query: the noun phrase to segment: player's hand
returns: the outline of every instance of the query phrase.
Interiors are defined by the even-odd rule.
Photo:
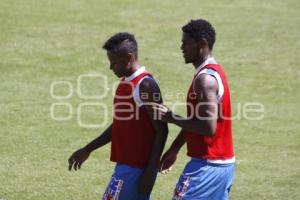
[[[171,110],[167,107],[164,105],[152,102],[149,104],[151,104],[153,112],[154,117],[163,121],[169,123],[173,121],[173,114]]]
[[[165,174],[169,173],[172,169],[172,166],[175,162],[176,161],[178,152],[171,149],[170,149],[166,152],[165,152],[161,159],[159,169],[160,173]]]
[[[153,188],[155,181],[156,177],[155,173],[153,173],[145,171],[145,173],[141,176],[140,181],[138,187],[138,193],[142,195],[143,196],[149,195],[151,192]]]
[[[90,153],[90,152],[83,148],[81,149],[80,149],[73,153],[68,160],[69,166],[69,171],[73,170],[71,169],[73,168],[76,172],[76,170],[81,168],[82,163],[89,157]]]

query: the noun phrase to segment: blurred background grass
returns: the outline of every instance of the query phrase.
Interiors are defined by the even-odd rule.
[[[244,105],[248,102],[259,102],[265,106],[265,119],[258,121],[253,121],[242,118],[234,121],[234,138],[237,161],[237,173],[230,199],[300,199],[300,180],[299,91],[300,18],[299,13],[300,4],[297,0],[277,1],[247,1],[243,0],[205,1],[190,0],[186,1],[144,1],[120,0],[116,1],[92,0],[38,0],[1,0],[0,5],[0,144],[0,199],[13,200],[29,199],[33,200],[50,199],[67,200],[100,199],[112,172],[114,164],[109,161],[109,145],[94,153],[79,172],[67,172],[67,158],[72,152],[100,134],[106,128],[90,129],[79,127],[77,121],[77,108],[80,104],[93,102],[107,104],[110,111],[112,103],[112,84],[118,80],[109,70],[106,54],[101,48],[102,43],[111,35],[120,31],[128,31],[135,34],[139,43],[139,59],[157,79],[167,103],[183,102],[194,71],[192,65],[184,65],[180,51],[181,27],[191,19],[205,18],[213,24],[217,33],[217,40],[214,50],[214,56],[224,67],[228,75],[233,99],[232,105],[235,115],[239,113],[238,105]],[[84,100],[77,95],[77,78],[83,74],[101,74],[107,75],[110,89],[106,98],[99,100]],[[170,199],[177,180],[188,158],[183,148],[172,173],[159,176],[151,199],[158,200]],[[68,81],[72,84],[73,94],[71,98],[64,100],[55,100],[50,94],[50,86],[55,81]],[[71,120],[59,122],[50,118],[50,108],[53,103],[70,103],[73,111]],[[83,115],[86,122],[102,122],[104,115],[99,109],[87,109]],[[84,84],[83,89],[86,94],[101,94],[104,85],[96,81]],[[167,147],[176,136],[179,129],[171,124]],[[68,88],[59,88],[55,94],[59,95],[68,94]],[[57,108],[58,115],[67,116],[68,112],[63,108]],[[184,115],[186,110],[182,107],[178,112]],[[110,122],[111,113],[107,114]]]

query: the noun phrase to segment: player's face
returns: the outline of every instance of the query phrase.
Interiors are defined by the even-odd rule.
[[[196,41],[191,37],[188,34],[184,33],[183,32],[182,38],[181,51],[182,49],[183,56],[185,60],[185,63],[192,63],[196,61],[198,57],[199,49],[199,47]]]
[[[129,64],[130,59],[128,57],[127,53],[123,52],[116,52],[108,51],[107,54],[108,58],[110,62],[110,69],[114,72],[117,77],[122,77],[126,76],[128,67],[130,63]]]

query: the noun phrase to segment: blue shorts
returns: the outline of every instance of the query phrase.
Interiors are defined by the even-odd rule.
[[[190,162],[186,166],[176,186],[172,200],[225,200],[229,199],[230,188],[233,182],[235,169],[235,163],[225,164],[215,164],[209,163],[202,159],[192,158]]]
[[[132,167],[124,164],[117,164],[115,168],[115,170],[109,183],[103,196],[102,200],[149,200],[150,198],[150,194],[146,196],[139,195],[137,189],[140,178],[143,173],[143,169],[137,168]]]

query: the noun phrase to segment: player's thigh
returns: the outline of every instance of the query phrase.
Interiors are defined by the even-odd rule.
[[[117,166],[113,175],[107,187],[103,196],[103,200],[112,200],[110,199],[117,200],[147,200],[149,199],[149,195],[145,197],[138,194],[138,189],[137,191],[139,180],[142,174],[142,170],[137,169],[122,165],[117,165]]]
[[[226,200],[230,199],[229,198],[230,191],[232,187],[234,181],[235,173],[235,165],[234,165],[227,167],[226,176],[224,177],[225,185],[225,189],[222,191],[219,192],[222,193],[223,191],[223,196],[222,196],[218,199]]]
[[[234,170],[234,166],[225,166],[220,167],[207,165],[199,165],[199,167],[195,167],[195,163],[188,163],[179,179],[179,180],[174,191],[173,200],[195,200],[193,199],[201,200],[205,200],[209,199],[214,200],[219,200],[228,199],[228,195],[231,184],[232,185]]]
[[[139,194],[138,193],[137,189],[138,181],[134,181],[133,179],[130,180],[118,177],[112,177],[112,178],[107,187],[102,199],[105,200],[149,200],[149,195],[147,196],[142,196]]]

